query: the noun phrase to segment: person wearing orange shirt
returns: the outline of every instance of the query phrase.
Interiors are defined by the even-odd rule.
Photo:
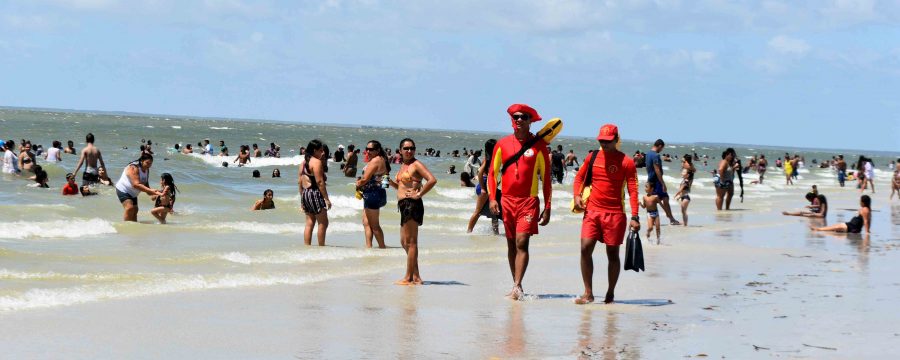
[[[549,223],[552,192],[550,174],[550,161],[547,143],[542,139],[534,139],[535,135],[530,132],[531,123],[542,120],[536,110],[526,104],[514,104],[507,109],[515,133],[498,141],[494,149],[487,180],[491,213],[501,215],[507,239],[509,267],[514,281],[512,290],[506,295],[517,301],[524,296],[522,282],[529,260],[528,249],[530,237],[538,233],[538,225],[543,226]],[[539,187],[543,192],[544,210],[540,211],[538,192]]]
[[[614,300],[614,292],[620,271],[619,249],[625,237],[626,224],[628,220],[624,212],[624,191],[627,186],[631,211],[630,227],[634,231],[640,231],[636,169],[632,159],[616,149],[616,144],[619,140],[618,128],[612,124],[602,125],[598,138],[600,147],[594,160],[590,153],[584,157],[585,162],[576,175],[573,186],[574,199],[576,208],[585,210],[581,230],[581,269],[585,290],[584,294],[575,300],[576,304],[587,304],[594,301],[592,289],[593,262],[592,254],[597,241],[605,244],[608,261],[608,289],[604,302],[611,304]],[[593,168],[590,181],[591,193],[586,203],[581,199],[588,168]]]
[[[62,195],[79,195],[79,187],[75,180],[74,174],[68,173],[66,176],[67,183],[63,186],[61,191]]]

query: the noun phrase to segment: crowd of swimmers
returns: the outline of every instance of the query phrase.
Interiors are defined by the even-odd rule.
[[[536,109],[524,104],[514,104],[507,109],[513,133],[498,140],[488,139],[482,149],[452,150],[449,156],[466,158],[460,177],[460,186],[475,187],[476,197],[474,210],[467,224],[467,232],[471,232],[481,217],[489,217],[493,233],[498,234],[501,221],[507,242],[507,255],[512,282],[508,297],[520,300],[524,295],[523,282],[529,259],[529,242],[551,219],[552,183],[561,183],[570,166],[574,168],[572,212],[584,213],[581,228],[581,269],[585,291],[575,301],[580,304],[593,303],[593,250],[598,243],[603,243],[608,261],[608,286],[603,302],[612,303],[620,268],[619,250],[628,229],[637,233],[641,227],[639,209],[645,209],[647,216],[647,239],[654,235],[660,243],[660,208],[671,225],[687,225],[692,186],[697,169],[694,162],[702,160],[705,165],[710,157],[694,153],[681,155],[680,182],[670,189],[664,180],[662,163],[680,158],[662,152],[667,144],[660,138],[646,151],[629,156],[620,151],[621,138],[616,124],[604,124],[596,137],[599,147],[579,159],[571,149],[566,155],[561,145],[554,148],[531,131],[532,123],[542,120]],[[326,181],[329,160],[340,164],[342,175],[355,179],[356,192],[363,205],[361,220],[366,247],[386,248],[385,235],[380,223],[380,209],[388,204],[386,189],[395,188],[397,208],[400,214],[400,242],[407,255],[407,268],[397,284],[412,285],[423,284],[418,265],[418,231],[424,220],[425,209],[423,199],[439,181],[417,155],[439,157],[441,151],[430,148],[418,152],[414,139],[405,138],[392,150],[376,140],[368,141],[363,149],[339,145],[333,155],[321,140],[315,138],[299,150],[303,157],[298,167],[298,189],[301,209],[305,216],[304,243],[311,246],[314,233],[318,245],[325,246],[329,222],[328,211],[333,207]],[[151,187],[149,177],[153,161],[152,140],[142,141],[140,157],[125,166],[117,182],[109,179],[101,151],[94,145],[95,135],[88,133],[85,146],[79,153],[71,140],[65,149],[58,140],[46,151],[33,148],[30,141],[0,141],[3,152],[3,172],[11,174],[26,174],[39,187],[49,187],[47,174],[36,161],[43,152],[45,161],[58,163],[65,154],[79,154],[75,170],[67,175],[63,195],[92,195],[95,186],[113,186],[123,209],[125,221],[137,221],[139,193],[146,193],[154,203],[150,212],[161,224],[172,213],[179,191],[171,173],[161,173],[158,187]],[[753,183],[762,183],[768,163],[764,155],[753,156],[745,167],[732,147],[722,152],[718,166],[713,171],[717,210],[730,209],[737,179],[743,197],[743,174],[756,170],[759,178]],[[857,215],[848,222],[812,228],[817,231],[831,231],[852,233],[869,232],[871,221],[871,197],[862,195]],[[806,197],[810,203],[805,210],[783,214],[825,219],[828,212],[828,200],[814,187]],[[280,146],[271,142],[264,154],[256,144],[242,146],[232,162],[242,166],[252,162],[253,158],[282,156]],[[217,150],[205,139],[193,145],[176,145],[175,150],[184,154],[198,153],[213,156],[230,157],[228,148],[221,139]],[[872,160],[862,155],[855,165],[861,190],[874,189]],[[778,158],[775,167],[785,169],[786,183],[791,184],[803,162],[802,156],[785,154],[785,162]],[[848,178],[842,154],[819,165],[834,168],[842,187]],[[252,205],[251,210],[275,209],[274,192],[266,188],[262,198]],[[892,180],[891,200],[895,192],[900,196],[900,166],[898,159]],[[646,168],[647,177],[642,196],[638,195],[637,168]],[[674,217],[669,203],[672,188],[674,200],[681,208],[681,222]],[[627,192],[632,213],[625,215],[624,198]],[[78,185],[76,177],[83,165],[82,184]],[[359,175],[360,154],[366,164]],[[280,177],[280,171],[276,168],[271,176]],[[456,173],[455,165],[447,173]]]

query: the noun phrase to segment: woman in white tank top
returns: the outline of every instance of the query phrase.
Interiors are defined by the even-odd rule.
[[[137,221],[138,203],[138,196],[140,192],[144,192],[150,195],[163,195],[158,191],[148,186],[149,176],[149,170],[153,162],[153,156],[144,152],[137,161],[129,163],[125,168],[120,178],[115,185],[117,195],[124,209],[124,221]]]
[[[60,154],[61,152],[61,141],[55,140],[52,145],[47,151],[45,158],[48,162],[57,162],[62,161]]]

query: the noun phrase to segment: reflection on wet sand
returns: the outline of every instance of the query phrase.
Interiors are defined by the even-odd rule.
[[[635,358],[640,358],[640,352],[627,343],[621,343],[619,338],[621,331],[618,325],[618,319],[620,315],[614,312],[601,312],[596,315],[602,315],[606,317],[605,325],[602,331],[602,341],[595,342],[594,335],[594,310],[589,308],[585,308],[582,313],[578,333],[578,340],[575,352],[579,359],[587,359],[600,358],[604,359]]]
[[[526,355],[525,350],[527,336],[525,327],[523,323],[522,314],[524,305],[520,302],[514,302],[510,308],[508,313],[509,315],[506,328],[506,337],[504,343],[504,352],[507,357],[522,357]]]
[[[420,336],[419,331],[419,321],[417,307],[419,302],[418,289],[411,287],[406,287],[402,302],[401,321],[397,324],[401,327],[397,333],[401,336],[396,343],[400,344],[415,344],[415,340]],[[417,346],[401,346],[401,349],[399,349],[398,358],[403,359],[412,359],[422,355],[416,353]]]

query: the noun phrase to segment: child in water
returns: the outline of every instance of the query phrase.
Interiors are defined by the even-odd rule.
[[[640,205],[647,210],[648,216],[648,223],[647,234],[646,236],[649,241],[651,232],[655,227],[657,238],[657,244],[660,244],[660,225],[659,214],[657,206],[659,202],[659,197],[653,193],[653,186],[649,181],[645,185],[646,194],[642,199]]]
[[[170,173],[162,173],[160,184],[161,188],[160,191],[162,195],[153,197],[155,201],[155,207],[151,210],[151,214],[159,220],[160,224],[165,224],[167,215],[172,212],[176,197],[177,188]]]

